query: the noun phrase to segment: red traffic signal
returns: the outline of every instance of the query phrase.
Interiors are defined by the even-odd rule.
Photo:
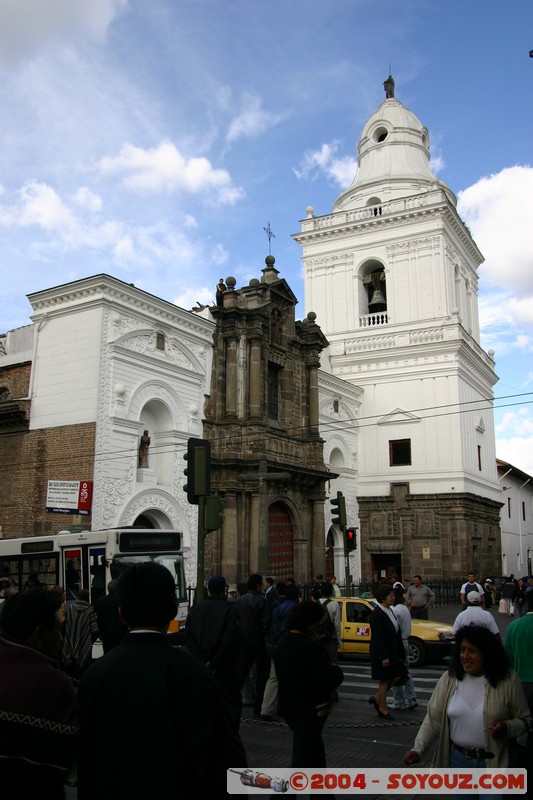
[[[350,527],[346,529],[345,535],[346,549],[349,552],[355,550],[357,547],[357,528],[353,527]]]

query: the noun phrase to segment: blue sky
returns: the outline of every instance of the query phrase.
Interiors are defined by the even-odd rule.
[[[186,308],[213,300],[217,278],[235,275],[239,286],[260,274],[269,247],[263,228],[271,224],[276,265],[299,299],[298,316],[304,316],[300,249],[291,238],[310,203],[318,215],[329,213],[340,191],[352,182],[356,168],[355,146],[365,121],[384,98],[382,83],[391,65],[398,97],[430,130],[433,171],[459,195],[459,210],[487,260],[479,270],[483,346],[496,353],[498,456],[533,475],[533,153],[533,58],[533,4],[524,0],[380,0],[69,0],[2,0],[0,7],[0,229],[2,276],[2,332],[28,323],[31,310],[25,294],[104,271]]]

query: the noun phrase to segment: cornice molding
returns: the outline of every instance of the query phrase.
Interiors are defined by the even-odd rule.
[[[185,328],[203,338],[212,336],[213,322],[181,308],[169,302],[106,275],[101,275],[27,295],[33,309],[32,320],[37,320],[44,314],[71,314],[75,311],[82,311],[91,307],[106,306],[127,308],[139,315],[150,319],[152,324],[159,322],[181,330]]]

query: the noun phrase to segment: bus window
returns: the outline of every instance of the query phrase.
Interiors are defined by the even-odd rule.
[[[75,549],[65,549],[64,554],[65,569],[64,582],[66,593],[67,601],[77,600],[78,593],[81,583],[81,550],[77,548]]]
[[[22,573],[21,578],[23,588],[32,588],[43,584],[48,587],[58,584],[58,558],[56,554],[51,557],[44,558],[39,556],[22,558]]]
[[[183,562],[183,558],[170,554],[147,554],[145,555],[126,555],[114,556],[111,565],[111,574],[113,579],[117,579],[123,571],[133,564],[142,563],[148,560],[152,560],[165,566],[171,573],[174,579],[176,586],[176,597],[179,603],[187,600]]]
[[[185,621],[188,611],[188,599],[185,580],[184,563],[182,555],[158,553],[148,553],[141,555],[115,555],[110,566],[111,574],[114,579],[118,578],[123,571],[133,564],[142,563],[148,560],[152,560],[165,566],[171,573],[174,579],[176,587],[176,597],[178,604],[178,611],[176,619],[170,626],[169,632],[177,632],[179,629],[179,625]]]
[[[4,558],[0,560],[0,580],[7,581],[9,586],[13,586],[18,589],[20,588],[19,584],[18,567],[18,560],[14,558]]]
[[[106,586],[106,554],[105,547],[101,546],[89,547],[89,555],[91,582],[90,590],[91,602],[93,606],[101,595],[105,594]]]

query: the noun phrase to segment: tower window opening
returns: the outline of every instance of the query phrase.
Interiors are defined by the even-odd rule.
[[[396,466],[412,465],[411,454],[411,439],[403,439],[401,440],[389,440],[389,462],[391,467]]]
[[[386,291],[386,282],[384,279],[385,275],[383,270],[373,272],[370,276],[370,280],[367,285],[369,296],[369,300],[368,307],[369,313],[379,312],[387,310]]]
[[[383,126],[381,126],[374,132],[373,136],[374,142],[381,143],[387,139],[389,132],[387,128]]]

